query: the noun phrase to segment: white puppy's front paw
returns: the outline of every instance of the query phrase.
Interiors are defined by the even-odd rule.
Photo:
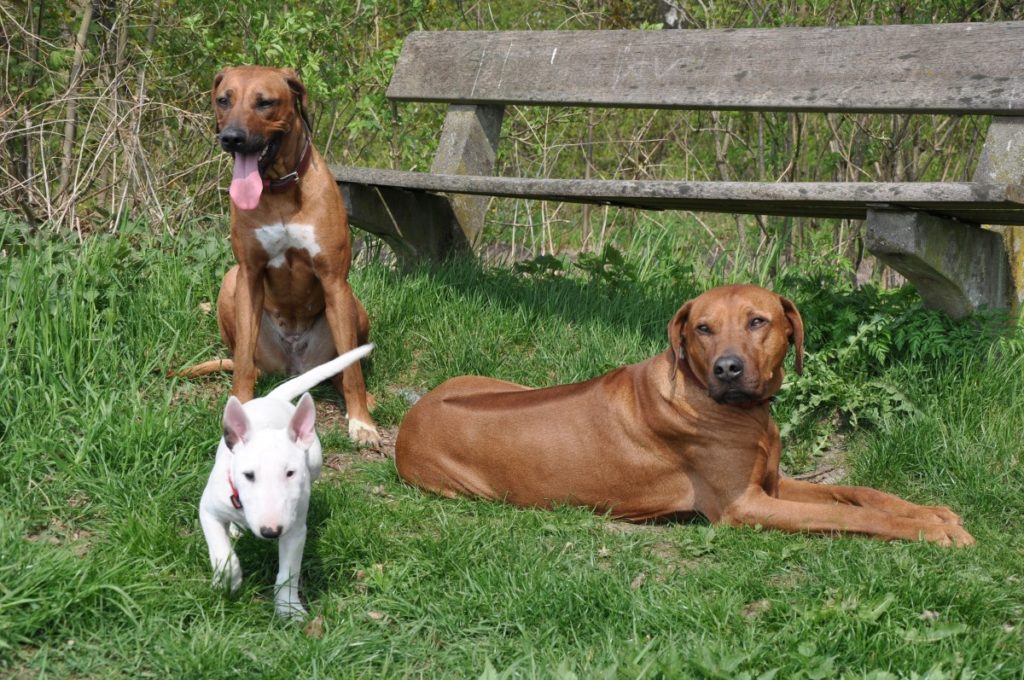
[[[278,616],[290,620],[302,620],[309,614],[297,597],[294,599],[279,599],[275,601],[275,611]]]
[[[218,562],[214,569],[214,574],[212,586],[216,589],[222,589],[227,588],[229,592],[233,594],[239,589],[242,579],[242,572],[239,561],[236,554],[231,553],[229,557],[225,560]]]
[[[350,417],[348,425],[349,438],[360,445],[371,446],[375,447],[381,445],[381,438],[377,428],[373,425]]]

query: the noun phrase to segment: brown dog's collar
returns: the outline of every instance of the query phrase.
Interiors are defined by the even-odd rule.
[[[312,152],[312,147],[310,135],[307,130],[306,139],[304,149],[297,165],[293,171],[277,179],[273,180],[263,179],[263,186],[265,191],[272,193],[282,192],[289,189],[298,184],[302,177],[308,169],[311,162]]]

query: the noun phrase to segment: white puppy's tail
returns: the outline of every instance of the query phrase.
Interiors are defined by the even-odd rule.
[[[266,397],[273,398],[290,402],[323,381],[334,376],[369,354],[375,346],[371,343],[356,348],[345,353],[334,359],[289,380],[273,389]]]

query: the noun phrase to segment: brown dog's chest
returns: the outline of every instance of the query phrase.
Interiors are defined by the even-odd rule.
[[[278,320],[283,330],[294,333],[303,331],[324,313],[325,298],[320,276],[316,273],[315,261],[324,251],[324,245],[313,225],[297,221],[264,224],[247,228],[242,245],[245,259],[253,266],[262,268],[264,285],[264,308]]]

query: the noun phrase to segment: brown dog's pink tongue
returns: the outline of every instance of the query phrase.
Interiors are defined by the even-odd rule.
[[[232,180],[230,185],[229,194],[237,207],[242,210],[252,210],[257,207],[263,188],[263,181],[259,173],[258,164],[258,154],[246,154],[236,153]]]

